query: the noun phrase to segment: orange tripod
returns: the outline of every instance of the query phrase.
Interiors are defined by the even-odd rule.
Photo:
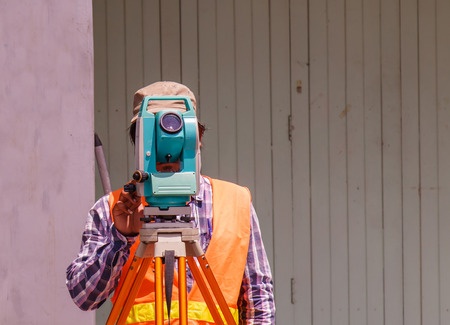
[[[199,243],[199,232],[197,228],[193,227],[191,222],[153,222],[144,224],[140,231],[140,243],[133,258],[130,268],[126,276],[122,287],[113,306],[108,319],[106,325],[120,325],[124,324],[131,309],[135,298],[142,283],[146,273],[153,259],[155,263],[155,325],[164,325],[163,284],[163,259],[168,251],[172,251],[178,262],[179,288],[179,321],[181,325],[188,325],[188,317],[187,289],[186,278],[186,261],[190,269],[210,312],[215,324],[236,324],[207,260]],[[216,303],[220,308],[222,316],[219,312]],[[199,264],[202,271],[198,268]]]

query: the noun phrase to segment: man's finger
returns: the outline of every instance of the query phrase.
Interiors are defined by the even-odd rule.
[[[124,202],[120,201],[118,201],[115,206],[117,210],[118,208],[119,210],[119,211],[125,214],[132,215],[134,213],[135,209],[131,209],[133,208],[127,206]]]

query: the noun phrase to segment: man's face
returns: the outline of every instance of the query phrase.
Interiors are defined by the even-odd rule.
[[[156,165],[156,170],[159,172],[179,172],[180,170],[180,162],[178,161],[179,162],[169,163],[162,163],[158,162]]]

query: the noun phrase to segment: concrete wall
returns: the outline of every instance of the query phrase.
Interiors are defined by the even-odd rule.
[[[94,199],[93,108],[93,73],[92,2],[87,0],[75,1],[12,1],[0,0],[0,101],[1,105],[0,126],[0,181],[2,193],[0,197],[0,215],[1,225],[0,248],[0,324],[94,324],[94,314],[80,311],[72,302],[65,286],[65,269],[77,253],[87,212]]]

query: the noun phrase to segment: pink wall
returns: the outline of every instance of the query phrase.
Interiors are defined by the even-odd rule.
[[[93,55],[92,32],[92,4],[90,0],[72,1],[29,0],[25,1],[0,1],[0,106],[0,181],[2,193],[0,197],[0,215],[1,225],[0,248],[0,324],[94,324],[94,313],[80,311],[72,302],[65,286],[65,269],[78,251],[83,226],[88,210],[94,199],[93,110]]]

